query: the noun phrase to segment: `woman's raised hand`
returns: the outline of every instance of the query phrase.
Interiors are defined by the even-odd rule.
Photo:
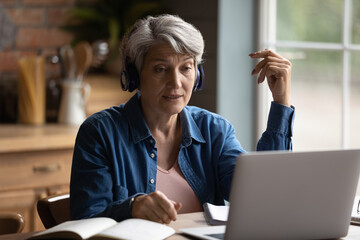
[[[259,74],[257,79],[258,83],[262,83],[267,77],[267,81],[274,100],[274,102],[288,106],[290,106],[291,77],[291,68],[292,66],[289,60],[288,60],[271,50],[265,49],[266,50],[255,52],[248,55],[254,59],[262,59],[255,67],[252,72],[252,75]]]

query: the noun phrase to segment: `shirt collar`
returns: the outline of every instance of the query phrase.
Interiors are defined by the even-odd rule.
[[[151,133],[147,126],[142,113],[140,103],[140,97],[141,95],[139,91],[125,104],[124,110],[130,126],[130,132],[135,143],[137,143],[146,139],[149,137],[152,137]],[[200,130],[195,122],[188,109],[186,106],[180,114],[181,119],[182,123],[182,144],[186,147],[192,143],[192,139],[198,142],[204,143],[206,142],[202,135]]]
[[[182,129],[182,144],[187,147],[191,144],[191,139],[193,139],[198,142],[204,143],[206,142],[201,133],[200,129],[199,129],[187,107],[185,107],[181,113]]]

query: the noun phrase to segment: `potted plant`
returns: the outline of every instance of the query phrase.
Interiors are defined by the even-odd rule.
[[[64,30],[72,33],[74,37],[73,44],[82,41],[87,41],[91,43],[100,39],[108,41],[110,53],[105,65],[117,64],[114,61],[119,59],[119,44],[123,36],[137,19],[150,15],[159,14],[165,12],[164,1],[160,0],[78,0],[74,7],[69,10],[68,13],[69,18],[65,25],[61,27]],[[119,69],[118,64],[115,69]]]

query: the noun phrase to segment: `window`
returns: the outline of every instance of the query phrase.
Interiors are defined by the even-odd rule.
[[[274,49],[292,62],[292,103],[296,108],[296,113],[294,129],[294,150],[319,150],[349,148],[360,148],[360,140],[358,140],[360,133],[360,0],[265,0],[260,2],[260,30],[259,39],[260,47]],[[258,96],[258,106],[259,116],[258,129],[264,129],[268,110],[266,104],[269,100],[270,94],[266,87],[261,87]]]

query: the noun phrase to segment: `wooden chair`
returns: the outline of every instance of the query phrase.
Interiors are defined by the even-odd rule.
[[[21,214],[9,212],[4,212],[0,213],[0,234],[8,234],[19,233],[23,230],[25,223],[23,216]]]
[[[56,195],[47,197],[43,199],[38,200],[37,205],[37,210],[40,218],[45,228],[50,228],[63,222],[70,220],[70,199],[69,194],[59,194],[61,195]]]

